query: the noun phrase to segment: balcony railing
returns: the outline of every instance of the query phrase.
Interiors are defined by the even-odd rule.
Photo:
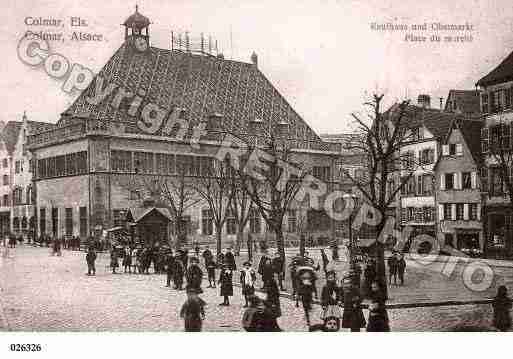
[[[108,122],[95,119],[84,119],[84,122],[75,123],[46,131],[27,136],[27,141],[26,146],[28,149],[44,145],[48,145],[63,142],[93,134],[103,134],[108,133],[109,129]]]

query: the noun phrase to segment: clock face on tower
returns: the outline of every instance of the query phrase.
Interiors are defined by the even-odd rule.
[[[147,50],[148,46],[148,44],[145,38],[140,36],[136,36],[134,40],[134,45],[135,49],[141,52],[143,52]]]

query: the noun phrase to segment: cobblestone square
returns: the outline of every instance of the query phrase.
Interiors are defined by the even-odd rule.
[[[183,324],[178,315],[179,309],[185,298],[185,293],[165,287],[165,275],[112,274],[108,267],[108,253],[99,254],[96,277],[87,276],[83,252],[64,251],[61,257],[51,256],[49,249],[21,246],[10,252],[10,258],[1,258],[0,267],[1,305],[0,328],[4,331],[183,331]],[[449,330],[453,327],[463,325],[491,327],[492,314],[490,304],[441,306],[389,309],[392,331],[432,331]],[[432,270],[411,267],[409,277],[409,284],[404,287],[391,287],[392,303],[413,303],[417,300],[475,300],[488,298],[494,289],[479,294],[464,292],[457,279],[445,279]],[[204,288],[203,299],[208,303],[204,331],[241,331],[241,319],[244,308],[239,287],[235,285],[230,307],[217,306],[222,300],[217,289]],[[283,315],[278,321],[284,331],[303,331],[307,329],[302,310],[296,307],[290,299],[283,297],[281,301]],[[496,268],[504,282],[511,274],[510,268]],[[313,322],[319,321],[319,306],[314,307]],[[431,291],[433,295],[422,295],[422,291]],[[234,283],[239,281],[234,275]]]

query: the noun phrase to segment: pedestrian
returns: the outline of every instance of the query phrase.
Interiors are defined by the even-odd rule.
[[[131,250],[127,245],[124,250],[124,254],[123,261],[122,261],[124,269],[124,273],[126,273],[128,268],[129,275],[130,273],[131,275],[132,259],[132,252]]]
[[[399,274],[399,279],[401,283],[401,285],[404,285],[404,277],[406,266],[406,262],[403,254],[398,254],[397,266],[398,276]]]
[[[95,275],[95,262],[97,258],[97,255],[93,247],[89,247],[86,256],[86,260],[88,268],[88,272],[87,275]]]
[[[389,272],[389,283],[392,284],[392,279],[395,285],[396,283],[397,285],[397,277],[398,265],[397,256],[393,252],[392,255],[387,259],[387,263]]]
[[[242,289],[242,294],[245,300],[244,308],[248,307],[249,303],[249,298],[255,294],[255,289],[254,285],[256,281],[256,275],[254,270],[251,266],[251,262],[247,261],[243,263],[243,268],[240,273],[240,281]]]
[[[367,326],[366,328],[367,332],[389,332],[390,330],[389,324],[389,320],[384,303],[378,301],[372,300],[369,306],[369,314]]]
[[[353,286],[351,276],[357,275],[354,272],[344,279],[343,285],[344,293],[344,308],[342,318],[342,328],[350,328],[351,332],[359,332],[361,328],[365,328],[366,324],[361,305],[362,300],[360,295],[358,286]]]
[[[271,262],[273,274],[273,276],[276,275],[279,285],[281,291],[285,291],[283,284],[285,273],[284,274],[285,269],[284,262],[281,255],[280,254],[277,250]]]
[[[267,250],[264,250],[260,259],[257,272],[261,276],[262,284],[263,282],[261,289],[264,290],[267,282],[268,282],[273,279],[273,274],[272,261],[268,255],[268,254]]]
[[[273,316],[276,318],[280,317],[282,314],[281,310],[280,297],[280,292],[277,284],[275,280],[271,278],[271,281],[267,283],[266,290],[266,298],[265,302],[266,306]]]
[[[367,298],[370,292],[371,283],[375,281],[376,275],[376,263],[373,259],[369,259],[367,263],[366,264],[364,271],[364,294]]]
[[[272,311],[265,301],[264,301],[255,295],[250,297],[250,307],[246,309],[243,315],[242,325],[245,330],[249,332],[277,332],[281,331],[276,319]]]
[[[181,290],[182,290],[185,268],[182,261],[182,254],[178,252],[175,256],[173,269],[172,271],[173,273],[174,289]]]
[[[299,304],[299,300],[301,300],[305,316],[308,326],[310,326],[310,318],[309,313],[312,309],[313,295],[316,291],[315,284],[316,280],[316,276],[315,272],[313,268],[309,266],[301,266],[296,269],[297,276],[296,280],[298,285],[297,290],[298,295],[296,297],[296,308]]]
[[[371,283],[370,291],[368,294],[368,298],[379,303],[384,305],[386,300],[386,296],[384,290],[378,281],[375,281]]]
[[[200,250],[200,248],[197,242],[194,249],[196,256],[197,257],[199,258]]]
[[[236,266],[235,258],[230,247],[228,247],[227,250],[226,254],[224,256],[224,263],[226,263],[231,271],[235,271],[237,269]]]
[[[329,259],[326,253],[324,248],[321,248],[320,251],[321,253],[322,267],[326,277],[327,277],[327,268],[329,263]]]
[[[217,266],[212,253],[209,249],[208,246],[202,254],[207,272],[207,276],[209,284],[206,288],[216,288],[216,281],[215,272],[216,266]]]
[[[333,325],[335,324],[337,330],[332,330],[337,332],[340,328],[340,320],[342,316],[341,314],[340,307],[343,302],[343,289],[337,284],[336,277],[336,272],[333,270],[329,270],[326,275],[326,283],[323,287],[321,293],[321,304],[323,311],[320,318],[324,321],[324,327],[333,329]],[[328,324],[328,321],[336,321]]]
[[[110,266],[112,269],[112,273],[115,274],[116,274],[116,268],[119,268],[118,257],[117,249],[114,245],[111,250],[110,257]]]
[[[166,272],[166,287],[170,287],[171,286],[171,282],[173,275],[174,261],[175,259],[173,255],[172,250],[168,250],[170,251],[166,254],[166,260],[165,264]]]
[[[192,257],[190,260],[190,264],[187,270],[186,276],[187,282],[187,288],[192,288],[196,290],[200,294],[203,292],[201,288],[201,284],[203,276],[203,272],[199,266],[199,261],[197,257]]]
[[[232,284],[233,276],[233,272],[227,264],[223,264],[223,266],[221,270],[219,279],[218,283],[220,286],[220,294],[223,298],[223,303],[219,304],[221,306],[229,306],[229,297],[233,296],[233,282]]]
[[[512,307],[512,300],[508,297],[507,292],[507,288],[503,285],[498,287],[497,294],[492,303],[494,317],[493,322],[494,326],[500,331],[508,331],[511,327],[511,320],[510,311]]]
[[[205,312],[204,307],[206,306],[206,302],[199,297],[199,293],[197,289],[193,288],[187,288],[187,299],[183,305],[180,311],[180,316],[184,321],[184,328],[186,332],[200,332],[202,329],[202,323],[205,318]]]

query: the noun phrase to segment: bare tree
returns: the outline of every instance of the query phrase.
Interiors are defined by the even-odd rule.
[[[235,193],[233,184],[235,180],[234,171],[227,162],[213,161],[211,167],[205,170],[202,176],[197,179],[193,185],[194,189],[203,200],[207,203],[212,214],[216,233],[216,251],[218,257],[221,252],[222,234],[222,229],[226,221],[233,198]]]
[[[384,243],[378,239],[385,227],[389,208],[396,199],[398,194],[412,177],[416,167],[415,160],[405,153],[401,153],[401,149],[414,139],[412,132],[407,128],[406,119],[409,101],[404,101],[391,107],[387,112],[383,113],[381,108],[384,95],[378,95],[374,94],[371,100],[364,103],[365,107],[370,110],[364,115],[358,114],[352,114],[358,127],[359,134],[353,143],[348,144],[347,149],[360,152],[364,159],[365,177],[357,177],[345,170],[345,175],[349,178],[361,198],[363,204],[367,204],[372,211],[374,230],[377,239],[372,246],[372,253],[376,260],[376,270],[379,281],[387,296],[384,254]]]
[[[237,225],[237,230],[235,248],[235,255],[239,255],[241,246],[243,239],[244,230],[249,220],[250,211],[252,202],[248,193],[244,190],[245,186],[249,180],[248,175],[239,171],[235,171],[234,175],[235,177],[232,183],[232,192],[233,196],[230,205],[230,209],[231,213],[235,218]],[[252,245],[248,242],[248,246]],[[248,247],[248,251],[252,250]]]
[[[249,196],[253,204],[267,224],[268,227],[275,235],[278,252],[284,261],[285,259],[283,225],[284,216],[301,188],[303,179],[308,173],[308,171],[302,170],[298,164],[295,173],[291,173],[289,169],[292,164],[294,164],[293,152],[289,146],[287,140],[276,135],[280,131],[270,131],[264,139],[265,142],[261,149],[256,148],[253,153],[257,153],[261,150],[261,156],[260,160],[266,167],[260,169],[257,174],[249,174],[246,181],[241,182],[242,188]],[[252,158],[251,154],[246,164],[252,166]],[[247,175],[247,167],[241,170]]]

